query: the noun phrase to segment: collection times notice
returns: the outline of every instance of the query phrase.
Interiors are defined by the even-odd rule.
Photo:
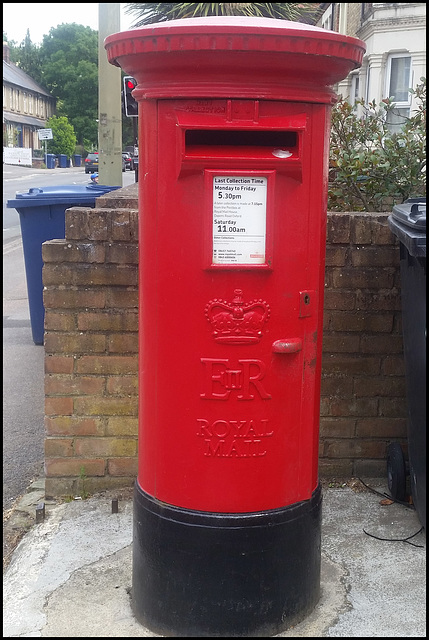
[[[214,176],[213,181],[213,253],[212,260],[213,264],[249,265],[258,264],[264,264],[266,259],[266,222],[267,200],[267,178],[250,176]]]

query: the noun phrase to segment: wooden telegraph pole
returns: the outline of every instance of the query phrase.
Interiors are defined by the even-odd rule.
[[[110,185],[114,186],[118,185],[122,186],[122,123],[121,100],[121,69],[108,63],[106,52],[104,48],[104,39],[109,35],[120,31],[120,3],[99,3],[98,63],[99,67],[98,112],[99,121],[98,130],[99,152],[99,184]]]

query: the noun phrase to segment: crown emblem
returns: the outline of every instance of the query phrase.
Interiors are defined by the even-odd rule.
[[[270,310],[268,303],[262,300],[253,300],[249,302],[244,302],[241,289],[235,289],[233,298],[231,302],[219,299],[213,299],[205,306],[205,313],[206,317],[212,326],[214,339],[218,342],[232,344],[246,344],[257,343],[261,339],[263,326],[269,318]]]

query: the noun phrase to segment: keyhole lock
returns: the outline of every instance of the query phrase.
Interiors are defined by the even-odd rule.
[[[300,302],[299,317],[307,317],[311,315],[314,311],[312,301],[313,303],[313,294],[316,292],[307,290],[300,292]]]

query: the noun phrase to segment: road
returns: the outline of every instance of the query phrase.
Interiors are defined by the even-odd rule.
[[[35,345],[32,339],[19,215],[15,209],[6,207],[7,200],[14,199],[17,191],[25,193],[32,187],[54,186],[80,184],[89,184],[89,176],[84,174],[84,168],[56,169],[48,170],[7,165],[3,165],[3,510],[10,508],[14,502],[43,471],[44,449],[44,346]],[[134,172],[123,173],[123,187],[134,183]]]
[[[21,235],[19,219],[19,215],[15,209],[6,207],[7,200],[15,198],[16,192],[26,192],[32,187],[54,186],[67,185],[84,185],[90,182],[89,175],[85,174],[83,167],[77,168],[36,169],[27,167],[10,165],[3,165],[3,243],[8,241]],[[134,182],[134,172],[128,171],[122,174],[124,187]]]

